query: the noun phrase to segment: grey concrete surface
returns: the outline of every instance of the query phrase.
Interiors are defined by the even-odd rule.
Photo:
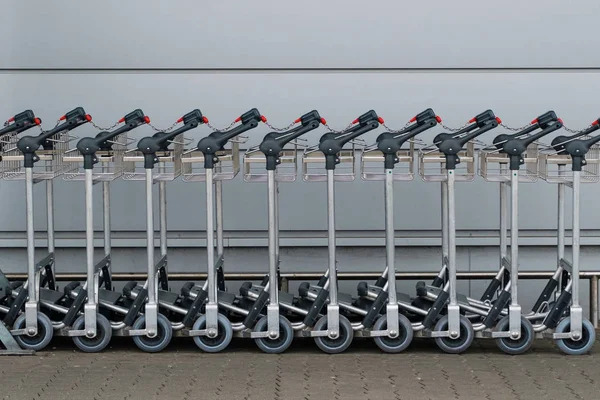
[[[234,341],[228,351],[218,354],[202,354],[190,341],[176,340],[164,352],[156,354],[141,353],[128,339],[113,340],[111,347],[101,354],[83,354],[76,351],[68,340],[55,340],[53,348],[37,355],[0,359],[0,397],[4,399],[184,399],[220,400],[365,399],[379,400],[398,399],[442,399],[505,400],[549,399],[556,400],[576,399],[595,400],[600,392],[600,346],[596,345],[591,354],[578,357],[565,356],[550,342],[537,342],[529,353],[519,356],[509,356],[500,352],[491,341],[478,341],[463,355],[442,354],[432,342],[416,341],[406,352],[396,355],[382,354],[371,341],[357,339],[349,351],[338,355],[324,355],[309,341],[298,341],[283,355],[269,355],[262,353],[250,342]]]

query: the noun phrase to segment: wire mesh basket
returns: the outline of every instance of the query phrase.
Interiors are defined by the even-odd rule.
[[[216,156],[219,160],[213,171],[213,180],[230,180],[236,177],[240,170],[240,144],[246,142],[247,137],[239,137],[229,140],[225,148],[216,153]],[[182,178],[184,182],[202,182],[206,181],[206,171],[204,167],[205,156],[202,152],[196,149],[184,151],[182,155],[181,162],[183,167]]]
[[[508,155],[500,152],[500,149],[489,146],[479,151],[479,175],[489,182],[507,182],[511,180],[511,172],[509,166],[510,159]],[[537,143],[532,143],[527,147],[523,161],[524,162],[519,171],[519,182],[536,182],[538,178],[538,158],[539,152]]]
[[[127,136],[127,132],[110,139],[111,149],[107,151],[103,150],[96,152],[97,163],[92,171],[93,181],[112,181],[122,176],[125,168],[125,164],[123,158],[127,147],[135,141]],[[83,157],[78,150],[75,148],[67,151],[63,157],[63,161],[71,166],[63,173],[63,179],[68,180],[85,180],[85,171],[83,167]]]
[[[446,160],[445,155],[434,146],[431,145],[419,150],[419,173],[423,181],[428,182],[441,182],[447,180],[447,172],[445,168]],[[475,143],[471,141],[466,144],[465,149],[458,153],[461,162],[457,164],[454,175],[456,181],[473,181],[475,177]]]
[[[559,154],[551,146],[540,151],[539,156],[539,177],[549,183],[572,183],[573,179],[573,172],[571,167],[572,159],[570,155]],[[583,167],[580,176],[581,183],[596,183],[600,181],[600,170],[599,166],[600,162],[600,144],[594,144],[587,153],[585,159],[586,163]],[[591,138],[587,136],[582,138],[583,140]]]
[[[297,142],[302,139],[297,139],[287,144],[279,154],[280,163],[275,170],[275,180],[281,182],[292,182],[296,180],[298,171],[298,150],[301,145]],[[266,159],[264,154],[260,151],[258,145],[249,149],[245,152],[243,160],[244,168],[244,181],[249,182],[267,182]]]
[[[384,159],[384,154],[374,145],[364,149],[361,155],[361,178],[364,180],[371,180],[378,181],[385,180]],[[393,170],[393,180],[398,181],[410,181],[414,179],[414,164],[415,142],[410,140],[409,149],[400,149],[396,154],[398,161]]]
[[[183,134],[179,134],[169,143],[173,143],[173,148],[168,150],[164,150],[156,152],[157,162],[153,169],[153,177],[154,181],[172,181],[181,175],[182,169],[182,160],[183,149],[185,144]],[[144,155],[137,148],[125,151],[123,157],[123,169],[122,176],[124,180],[145,180],[146,172],[144,166]]]
[[[325,165],[326,157],[319,149],[317,144],[316,146],[307,147],[304,151],[302,159],[302,170],[303,180],[307,182],[322,182],[327,180],[327,172]],[[356,157],[356,153],[364,148],[364,142],[360,141],[354,140],[349,148],[343,149],[338,153],[339,164],[336,165],[334,172],[334,181],[354,181],[356,174],[356,167],[355,163]]]
[[[34,165],[33,170],[33,177],[34,181],[50,180],[62,174],[68,169],[68,165],[63,160],[63,156],[69,147],[69,143],[78,138],[67,131],[63,131],[46,140],[54,145],[52,149],[46,150],[41,149],[36,151],[36,154],[39,159]],[[16,135],[4,135],[0,140],[2,151],[2,158],[0,162],[0,169],[3,179],[10,180],[25,180],[24,155],[16,148],[19,137]]]

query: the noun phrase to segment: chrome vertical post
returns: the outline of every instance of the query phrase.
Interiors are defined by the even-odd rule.
[[[214,182],[213,168],[205,168],[206,186],[206,213],[207,267],[208,301],[206,305],[206,328],[208,337],[215,337],[218,333],[218,315],[217,290],[215,264],[214,249],[214,196],[213,188]]]
[[[558,218],[557,227],[557,269],[562,269],[561,264],[561,260],[563,260],[565,256],[565,183],[559,183],[557,188],[558,194],[558,207],[557,214],[558,212],[557,220]],[[559,274],[556,296],[558,297],[562,289],[562,281],[563,273]],[[565,165],[558,165],[558,172],[561,178],[565,171]]]
[[[278,259],[277,258],[277,230],[278,226],[277,221],[277,185],[275,179],[275,170],[267,170],[268,202],[268,240],[269,262],[269,303],[267,307],[267,315],[269,338],[274,339],[279,336],[279,292],[277,274]]]
[[[509,308],[509,325],[510,337],[515,340],[520,338],[521,334],[521,308],[518,302],[518,264],[519,266],[518,251],[519,230],[518,221],[518,196],[519,174],[519,170],[511,170],[511,240],[510,244],[511,258],[511,302]]]
[[[399,332],[398,309],[396,290],[395,248],[395,244],[393,190],[393,169],[385,169],[385,183],[384,187],[385,203],[385,224],[386,246],[386,261],[388,274],[387,279],[388,302],[386,307],[387,329],[390,335],[395,337]]]
[[[85,336],[92,338],[96,336],[96,319],[98,295],[97,282],[95,275],[94,254],[94,232],[93,209],[93,169],[85,169],[85,198],[86,220],[86,247],[87,287],[87,299],[84,308]]]
[[[582,327],[583,312],[579,300],[580,294],[579,290],[580,276],[580,187],[580,171],[573,171],[573,184],[572,188],[573,194],[573,206],[572,249],[572,274],[571,278],[572,286],[571,290],[572,300],[570,312],[571,320],[570,329],[574,338],[582,338],[583,325]]]
[[[153,210],[153,170],[149,168],[145,168],[146,194],[146,201],[147,227],[146,231],[147,249],[147,268],[148,274],[147,278],[148,300],[145,306],[145,312],[146,336],[153,337],[157,336],[158,322],[158,312],[157,299],[158,285],[156,277],[156,270],[154,260],[154,233]]]
[[[457,294],[456,283],[457,279],[456,252],[455,195],[455,179],[454,170],[447,169],[447,183],[446,187],[447,205],[448,242],[448,256],[449,294],[448,315],[448,323],[449,337],[456,338],[460,336],[460,308],[457,301]]]
[[[25,167],[26,196],[26,214],[27,236],[27,252],[28,274],[28,299],[25,305],[26,323],[26,330],[28,335],[36,335],[38,330],[37,323],[39,285],[37,284],[36,273],[35,253],[34,220],[33,197],[33,169]]]
[[[339,315],[338,292],[337,274],[336,265],[336,245],[335,210],[335,181],[334,170],[330,169],[327,172],[327,202],[328,224],[328,259],[329,281],[329,302],[327,308],[328,330],[328,336],[331,338],[337,338],[339,335]]]

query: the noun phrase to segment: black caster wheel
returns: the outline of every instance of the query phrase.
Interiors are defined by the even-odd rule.
[[[499,338],[495,340],[497,345],[504,353],[515,355],[524,353],[530,349],[535,338],[535,333],[532,325],[530,321],[523,317],[521,319],[521,336],[517,341],[510,338]],[[497,324],[494,330],[498,332],[507,331],[509,330],[509,316],[504,316]]]
[[[256,344],[263,352],[271,354],[278,354],[287,350],[290,346],[293,340],[294,332],[291,323],[284,316],[279,316],[279,336],[277,339],[261,338],[254,339]],[[256,324],[254,328],[254,332],[264,332],[268,330],[268,320],[266,316],[263,316]]]
[[[214,353],[222,351],[227,348],[231,341],[233,336],[233,330],[230,321],[223,314],[218,314],[218,334],[216,337],[212,338],[208,336],[195,336],[193,339],[196,345],[205,352]],[[201,330],[206,328],[206,316],[202,314],[196,321],[193,326],[192,330]]]
[[[157,325],[158,325],[157,334],[155,337],[151,338],[145,335],[133,336],[133,341],[142,351],[151,353],[163,351],[170,342],[173,334],[170,321],[162,314],[158,314]],[[134,323],[132,328],[136,330],[145,329],[145,316],[140,316]]]
[[[462,353],[468,349],[474,340],[474,331],[471,322],[465,317],[461,315],[460,318],[460,336],[455,339],[448,337],[439,337],[435,338],[436,343],[440,349],[447,353],[456,354]],[[448,331],[448,316],[444,315],[438,322],[435,327],[435,331]]]
[[[336,339],[332,339],[326,336],[320,337],[315,337],[315,342],[320,349],[326,353],[331,354],[336,354],[345,351],[350,345],[353,339],[353,335],[354,333],[350,321],[340,314],[339,319],[339,335]],[[323,331],[327,330],[327,316],[325,315],[318,320],[313,329],[316,331]]]
[[[583,319],[583,326],[581,340],[563,339],[555,339],[555,342],[561,351],[568,355],[581,355],[590,351],[594,344],[596,339],[596,333],[594,327],[590,321],[586,319]],[[569,332],[571,327],[571,322],[570,317],[563,319],[558,325],[555,330],[556,333],[562,333]]]
[[[14,337],[17,342],[23,349],[37,351],[44,349],[50,342],[53,336],[54,331],[50,319],[44,314],[38,312],[37,319],[37,334],[33,336],[23,335],[19,335]],[[14,324],[14,329],[22,329],[26,326],[25,319],[25,313],[22,313],[16,320]]]
[[[413,331],[411,323],[408,318],[401,314],[398,315],[399,321],[399,331],[397,337],[393,338],[386,336],[375,337],[374,340],[375,344],[383,351],[387,353],[399,353],[405,350],[410,344],[413,338]],[[382,315],[375,323],[372,330],[387,330],[387,319],[386,315]]]
[[[91,353],[100,352],[108,346],[112,336],[112,329],[110,323],[106,317],[100,314],[97,314],[96,321],[96,336],[92,338],[89,338],[85,336],[78,336],[72,338],[74,343],[82,352]],[[85,317],[83,314],[74,322],[73,327],[74,330],[81,330],[85,329]]]

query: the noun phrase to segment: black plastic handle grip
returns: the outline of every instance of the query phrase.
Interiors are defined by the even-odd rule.
[[[565,145],[567,142],[580,137],[588,135],[596,130],[600,129],[600,118],[593,122],[591,126],[585,129],[570,136],[565,135],[561,135],[557,136],[552,140],[551,145],[559,154],[568,154],[564,151],[565,149]]]
[[[205,169],[214,168],[214,165],[219,161],[215,154],[223,148],[229,140],[249,130],[257,127],[259,122],[264,122],[266,120],[255,107],[241,115],[238,119],[241,123],[241,124],[227,131],[220,131],[214,132],[199,141],[197,147],[205,156]]]
[[[377,147],[384,155],[384,169],[393,169],[398,160],[396,154],[408,140],[425,131],[436,126],[438,122],[438,118],[432,109],[430,108],[420,113],[414,118],[415,123],[396,133],[390,132],[381,133],[377,139]]]
[[[479,127],[480,128],[484,126],[488,122],[492,120],[496,120],[499,124],[499,119],[497,118],[492,110],[488,109],[472,118],[466,126],[459,130],[452,133],[441,133],[437,135],[434,139],[434,144],[438,146],[445,140],[458,137],[466,133],[470,132]]]
[[[153,169],[154,165],[157,161],[156,152],[164,150],[168,147],[170,141],[180,134],[204,124],[206,120],[203,116],[200,110],[196,109],[179,119],[185,124],[183,126],[170,132],[160,132],[150,137],[144,137],[138,142],[137,147],[140,152],[144,154],[144,169]]]
[[[524,162],[521,156],[530,144],[554,131],[563,127],[562,121],[556,115],[554,111],[549,111],[532,121],[533,125],[513,135],[504,135],[500,135],[493,140],[496,145],[501,144],[502,152],[508,154],[510,159],[509,166],[510,170],[518,170]],[[524,134],[533,132],[537,129],[542,129],[538,132],[524,137],[520,137]],[[508,136],[508,140],[505,139]]]
[[[586,163],[585,156],[593,145],[600,142],[600,135],[587,139],[577,139],[564,144],[564,152],[570,155],[572,159],[572,171],[581,171],[583,167]],[[591,126],[579,135],[586,135],[600,129],[600,125],[596,124]]]
[[[50,139],[55,135],[60,132],[73,130],[79,126],[88,122],[91,121],[91,116],[81,107],[77,107],[64,115],[60,120],[64,121],[51,130],[42,132],[39,136],[26,136],[21,138],[17,143],[17,148],[24,154],[24,168],[32,168],[35,162],[38,161],[38,157],[34,155],[41,145],[46,149],[53,149],[54,143]]]
[[[97,162],[96,152],[100,150],[107,151],[112,149],[112,143],[109,142],[120,134],[130,131],[139,126],[148,122],[149,120],[145,115],[141,109],[136,109],[125,116],[122,120],[125,124],[118,128],[112,131],[104,131],[97,134],[96,137],[84,137],[77,143],[76,147],[83,156],[84,162],[84,169],[93,169],[93,165]]]
[[[497,127],[499,123],[492,110],[486,110],[485,112],[480,114],[474,118],[475,122],[471,125],[470,125],[468,133],[458,136],[454,135],[453,137],[444,140],[440,143],[438,145],[439,150],[446,156],[446,169],[451,170],[456,168],[456,166],[460,161],[457,155],[463,148],[466,143],[488,131]]]
[[[370,110],[357,118],[354,122],[358,124],[334,136],[327,134],[322,137],[319,144],[319,150],[325,155],[326,161],[325,169],[329,170],[334,170],[339,161],[338,154],[342,149],[344,145],[357,137],[377,128],[383,121],[374,110]]]
[[[22,112],[17,114],[10,118],[8,122],[13,122],[0,129],[0,136],[8,134],[18,134],[29,129],[33,127],[41,124],[41,119],[37,118],[32,110],[26,110]]]
[[[277,166],[280,162],[279,155],[285,145],[291,141],[319,127],[322,122],[324,121],[315,109],[299,118],[301,125],[283,132],[271,132],[266,135],[259,146],[260,151],[266,156],[266,170],[275,170]]]

